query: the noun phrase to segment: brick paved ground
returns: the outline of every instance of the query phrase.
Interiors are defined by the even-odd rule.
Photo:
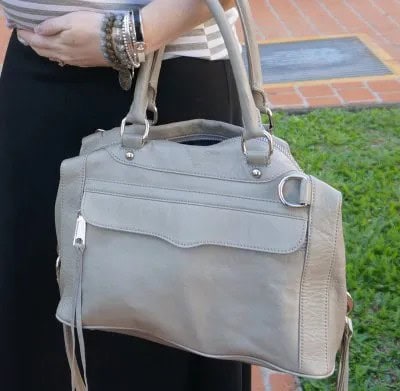
[[[257,24],[258,40],[263,41],[283,41],[343,35],[360,35],[389,66],[396,71],[397,75],[386,77],[368,77],[352,80],[329,80],[321,82],[308,82],[266,86],[269,101],[272,107],[290,109],[303,109],[311,107],[394,104],[400,103],[400,0],[251,0],[254,15]]]
[[[259,42],[274,42],[346,35],[360,35],[385,63],[395,70],[396,75],[388,77],[369,77],[353,79],[290,83],[264,86],[270,103],[273,108],[302,110],[314,107],[395,104],[400,104],[400,0],[250,0],[253,8]],[[276,391],[291,391],[297,388],[293,377],[281,375],[253,367],[254,391],[262,391],[266,389]],[[4,27],[3,21],[0,17],[0,66],[3,62],[4,54],[10,33]]]

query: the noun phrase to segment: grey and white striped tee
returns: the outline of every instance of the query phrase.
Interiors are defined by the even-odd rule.
[[[37,24],[49,18],[62,15],[66,13],[79,10],[96,11],[100,10],[112,12],[122,12],[128,10],[132,4],[139,5],[145,5],[152,0],[0,0],[0,4],[3,8],[9,27],[27,28],[31,29]],[[213,18],[205,23],[198,26],[169,44],[166,49],[165,59],[180,56],[194,57],[211,60],[224,59],[228,56],[221,34]],[[227,16],[235,33],[235,23],[238,17],[237,8],[233,8],[227,11]]]

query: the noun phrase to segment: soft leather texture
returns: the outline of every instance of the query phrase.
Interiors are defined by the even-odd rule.
[[[85,355],[82,328],[117,332],[137,336],[214,358],[237,360],[315,378],[327,377],[334,371],[336,354],[342,342],[342,352],[348,352],[348,338],[342,341],[346,312],[345,256],[341,218],[341,193],[319,180],[304,174],[294,159],[286,142],[272,135],[272,148],[267,138],[254,133],[253,125],[260,127],[253,97],[236,59],[233,64],[245,112],[249,107],[244,128],[213,121],[196,120],[150,128],[148,140],[143,145],[135,144],[143,129],[143,124],[128,125],[122,135],[119,128],[93,134],[83,140],[80,156],[63,161],[55,214],[61,266],[59,278],[61,297],[56,316],[66,327],[67,348],[73,373],[77,371],[74,356],[75,326],[83,363]],[[206,0],[221,26],[224,14],[218,0]],[[187,145],[179,142],[197,139],[220,141],[210,146]],[[344,371],[340,390],[347,390],[347,370]],[[248,156],[244,155],[242,135],[247,135]],[[74,387],[88,389],[78,375]],[[305,203],[299,208],[287,206],[280,198],[295,204]],[[286,182],[279,195],[279,185],[286,176],[293,176]],[[222,27],[225,38],[233,33]]]
[[[93,138],[103,139],[106,133],[98,133],[90,140],[99,148],[63,163],[57,207],[57,222],[62,264],[60,280],[62,298],[56,315],[62,321],[70,325],[76,275],[77,250],[72,245],[77,215],[80,210],[87,223],[86,247],[83,258],[82,310],[84,327],[112,330],[165,341],[172,345],[215,357],[232,358],[315,377],[326,376],[332,372],[344,325],[345,297],[343,240],[339,223],[341,198],[337,191],[313,178],[309,182],[313,189],[311,207],[291,208],[280,203],[277,190],[280,180],[286,175],[300,173],[288,152],[274,151],[269,166],[261,167],[262,177],[256,180],[241,150],[240,138],[235,137],[208,147],[186,145],[164,140],[153,140],[137,151],[132,161],[125,159],[123,148],[115,141],[119,132],[115,132],[108,145],[99,145]],[[285,189],[286,197],[295,202],[300,190],[297,181],[291,181]]]
[[[112,190],[106,191],[87,188],[82,203],[81,212],[87,223],[97,227],[106,229],[147,235],[162,239],[177,247],[184,248],[206,246],[210,245],[285,254],[293,252],[301,247],[305,239],[307,224],[306,219],[282,215],[268,211],[268,208],[248,209],[242,199],[232,200],[228,197],[195,193],[188,191],[167,190],[153,189],[149,192],[140,188],[136,191],[119,194]],[[276,227],[266,239],[262,226],[272,226]]]

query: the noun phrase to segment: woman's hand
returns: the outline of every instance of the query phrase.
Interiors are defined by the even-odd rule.
[[[101,25],[103,14],[99,13],[82,11],[77,11],[62,16],[49,19],[45,21],[36,27],[34,32],[23,30],[18,30],[18,37],[24,41],[39,55],[55,61],[70,65],[82,67],[87,67],[110,66],[109,62],[104,58],[101,49],[101,41],[100,37]]]

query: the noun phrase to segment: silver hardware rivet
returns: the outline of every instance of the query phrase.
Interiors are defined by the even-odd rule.
[[[131,151],[127,151],[129,152],[126,152],[125,156],[127,160],[133,160],[134,158],[134,153]]]
[[[262,174],[261,170],[257,169],[253,169],[252,171],[252,175],[256,178],[260,178]]]

